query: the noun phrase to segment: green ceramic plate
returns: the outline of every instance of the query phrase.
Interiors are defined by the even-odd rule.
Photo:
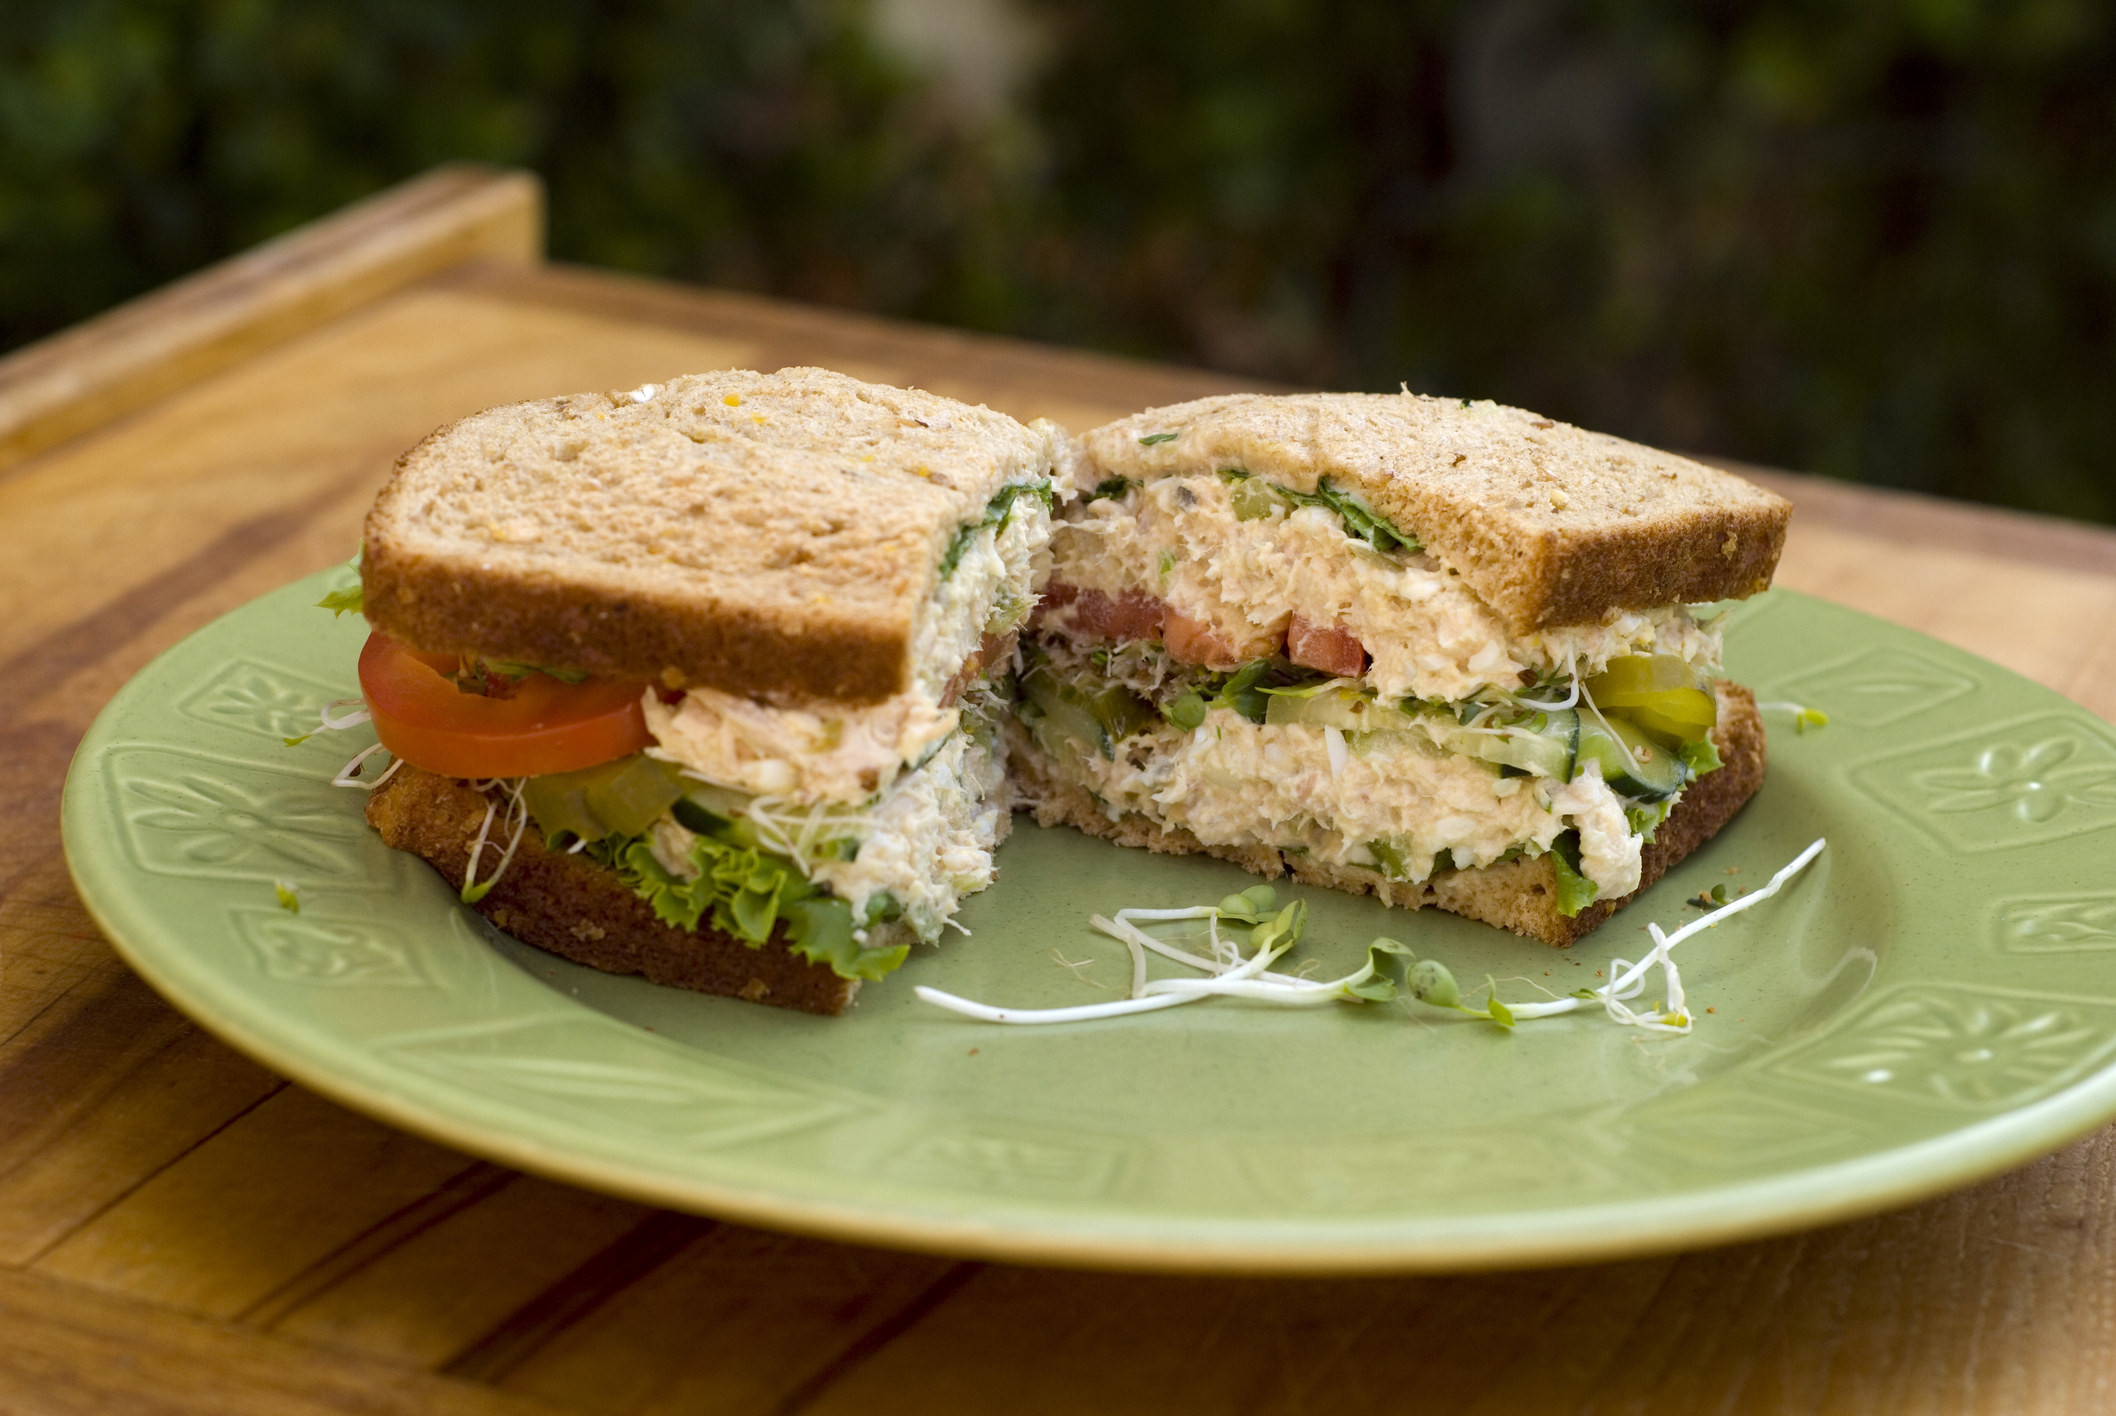
[[[317,576],[228,615],[157,659],[117,696],[82,743],[64,797],[65,844],[82,897],[131,965],[180,1007],[264,1063],[360,1110],[498,1161],[646,1200],[841,1238],[1017,1259],[1169,1269],[1326,1270],[1456,1268],[1615,1256],[1780,1231],[1901,1203],[2020,1163],[2116,1115],[2116,729],[2002,669],[1886,623],[1780,591],[1739,608],[1729,634],[1730,670],[1766,698],[1796,698],[1828,710],[1833,726],[1799,736],[1774,716],[1768,784],[1726,833],[1580,947],[1560,952],[1455,918],[1311,890],[1310,953],[1335,972],[1384,931],[1515,997],[1581,986],[1712,883],[1757,884],[1819,834],[1831,847],[1786,894],[1684,944],[1684,974],[1701,1024],[1690,1038],[1653,1038],[1580,1014],[1502,1031],[1404,1004],[1282,1013],[1226,999],[1131,1019],[1035,1030],[982,1026],[918,1004],[914,983],[1026,1007],[1095,1000],[1125,976],[1117,947],[1085,928],[1091,911],[1206,902],[1253,881],[1218,862],[1161,858],[1023,824],[1002,852],[1000,880],[962,915],[973,935],[924,952],[835,1021],[683,993],[572,967],[491,932],[419,861],[385,849],[361,822],[362,795],[327,783],[360,734],[280,745],[351,688],[362,625],[310,608],[331,579]],[[299,914],[277,907],[274,879],[300,883]]]

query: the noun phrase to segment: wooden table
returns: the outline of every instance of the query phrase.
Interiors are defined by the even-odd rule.
[[[720,366],[817,363],[1087,426],[1138,407],[1234,386],[1218,377],[541,264],[539,192],[523,175],[455,168],[434,174],[0,362],[1,659],[0,884],[0,1410],[10,1413],[1287,1411],[2090,1412],[2116,1407],[2116,1129],[1999,1179],[1904,1211],[1764,1243],[1584,1268],[1451,1277],[1237,1280],[1042,1271],[854,1248],[658,1211],[510,1172],[394,1131],[280,1081],[173,1012],[119,962],[77,903],[59,848],[56,803],[72,746],[113,691],[164,646],[259,593],[349,555],[363,510],[397,452],[443,421],[485,405]],[[2116,718],[2116,534],[1767,474],[1800,508],[1779,580],[1955,641]]]

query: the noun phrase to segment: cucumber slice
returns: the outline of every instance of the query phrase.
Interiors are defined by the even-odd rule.
[[[1348,732],[1367,732],[1407,726],[1403,714],[1392,708],[1384,708],[1355,690],[1333,690],[1307,697],[1273,694],[1267,696],[1264,720],[1269,725],[1300,725],[1318,728],[1335,727]]]
[[[695,833],[717,837],[730,826],[733,817],[716,813],[688,795],[672,804],[671,813],[678,824]]]
[[[1158,717],[1151,705],[1121,684],[1111,683],[1098,690],[1090,692],[1076,688],[1072,690],[1106,731],[1111,742],[1119,742],[1154,725]]]
[[[1545,710],[1521,725],[1492,731],[1457,727],[1441,719],[1429,719],[1436,741],[1446,749],[1532,775],[1553,777],[1561,781],[1570,780],[1580,731],[1578,715],[1570,710]]]
[[[1114,760],[1114,743],[1109,730],[1088,704],[1079,690],[1057,683],[1049,671],[1027,675],[1022,686],[1027,705],[1035,709],[1035,720],[1023,716],[1048,751],[1058,752],[1053,738],[1069,741],[1082,751],[1097,753],[1107,760]]]
[[[1624,719],[1590,712],[1580,714],[1575,773],[1589,762],[1599,763],[1603,780],[1621,794],[1650,801],[1673,795],[1689,782],[1690,773],[1677,753],[1652,741],[1646,734]]]

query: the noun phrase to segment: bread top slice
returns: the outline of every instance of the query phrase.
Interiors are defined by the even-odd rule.
[[[977,522],[1000,487],[1049,475],[1056,431],[930,393],[871,384],[825,369],[789,368],[770,374],[736,370],[690,375],[628,393],[581,394],[489,409],[442,428],[404,455],[366,518],[362,571],[366,614],[375,627],[417,648],[650,680],[673,688],[699,684],[772,700],[881,701],[907,688],[916,626],[937,584],[939,563],[958,527]]]
[[[1314,492],[1321,478],[1357,496],[1450,568],[1519,632],[1598,622],[1606,613],[1747,596],[1767,588],[1783,544],[1791,503],[1742,479],[1685,458],[1497,404],[1405,394],[1227,395],[1150,409],[1094,430],[1083,438],[1084,464],[1073,475],[1084,488],[1113,475],[1141,480],[1238,469],[1297,491]]]

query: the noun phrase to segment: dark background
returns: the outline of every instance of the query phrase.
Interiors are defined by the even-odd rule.
[[[2099,0],[1582,0],[1317,0],[818,0],[805,4],[731,0],[0,0],[0,347],[13,347],[450,157],[527,165],[548,180],[555,257],[1329,386],[1490,396],[1659,444],[2105,521],[2116,521],[2116,468],[2104,412],[2116,383],[2116,11]]]

